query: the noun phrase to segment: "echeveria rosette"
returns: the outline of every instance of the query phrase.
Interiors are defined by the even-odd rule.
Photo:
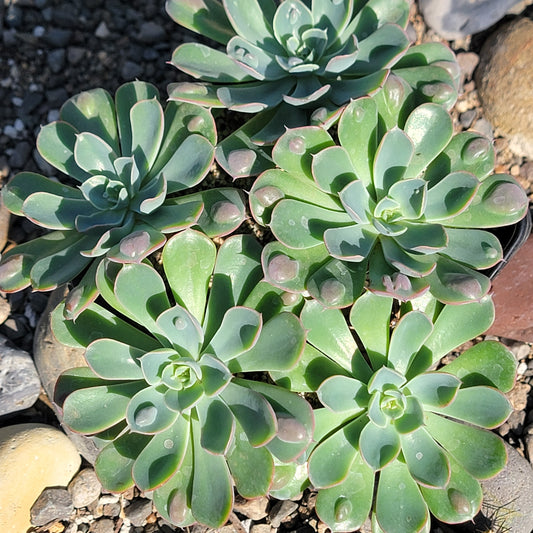
[[[402,120],[403,104],[393,113],[387,96],[360,98],[347,106],[340,119],[338,131],[339,144],[322,128],[312,126],[288,130],[274,146],[273,158],[278,168],[268,170],[259,176],[251,189],[250,204],[254,217],[260,224],[269,226],[278,242],[267,244],[263,256],[265,275],[270,282],[288,290],[308,292],[327,306],[341,307],[350,305],[360,294],[368,271],[368,288],[407,301],[429,290],[433,296],[446,303],[459,303],[480,299],[489,291],[489,278],[478,271],[493,266],[502,259],[502,248],[497,238],[485,229],[514,224],[527,213],[527,195],[512,176],[501,174],[489,175],[493,168],[494,155],[491,143],[479,134],[468,132],[453,135],[452,119],[443,107],[429,103],[420,105]]]
[[[406,0],[371,0],[364,2],[349,0],[286,0],[282,2],[271,0],[213,0],[199,3],[192,0],[167,0],[166,10],[176,22],[225,46],[225,52],[200,43],[184,43],[174,51],[171,64],[200,81],[178,83],[169,85],[169,95],[171,99],[198,103],[210,107],[223,107],[236,111],[258,114],[236,133],[223,140],[217,147],[217,160],[235,178],[257,173],[270,165],[269,152],[258,148],[272,143],[289,127],[297,127],[312,123],[328,126],[350,100],[379,91],[392,71],[418,102],[433,101],[450,108],[456,100],[459,70],[452,52],[440,42],[411,47],[406,31],[410,3]]]
[[[512,409],[504,394],[513,387],[516,370],[515,357],[502,345],[493,341],[484,341],[468,349],[444,368],[433,370],[440,359],[463,342],[481,333],[493,322],[494,310],[490,297],[460,306],[437,306],[431,318],[423,312],[406,308],[390,334],[393,299],[367,292],[357,300],[351,310],[349,325],[340,310],[323,308],[317,301],[307,301],[301,313],[302,322],[308,331],[308,341],[302,358],[295,369],[274,376],[280,384],[302,392],[315,390],[325,408],[315,410],[316,428],[309,460],[309,479],[318,492],[316,507],[319,517],[334,531],[357,531],[371,512],[373,516],[373,532],[410,533],[429,530],[430,512],[443,522],[458,523],[472,519],[481,507],[482,493],[479,481],[494,476],[506,463],[506,450],[500,438],[488,430],[504,422]],[[349,326],[355,331],[357,343]]]
[[[184,195],[184,191],[197,185],[206,175],[213,161],[216,136],[214,121],[208,110],[192,104],[169,102],[163,110],[156,87],[137,81],[120,86],[114,100],[105,90],[97,89],[81,93],[68,100],[61,109],[59,120],[43,127],[37,139],[37,149],[51,165],[71,178],[75,185],[58,182],[35,173],[21,172],[3,189],[3,201],[10,211],[54,232],[16,247],[5,254],[0,273],[2,291],[16,291],[30,285],[37,290],[49,290],[76,277],[94,261],[94,265],[77,290],[69,313],[74,316],[95,296],[94,273],[97,261],[106,256],[116,262],[138,262],[165,244],[167,234],[195,225],[211,236],[228,234],[244,220],[244,205],[237,190],[225,188]]]
[[[70,370],[61,376],[56,387],[56,403],[61,407],[63,422],[74,431],[91,435],[102,448],[95,464],[97,475],[107,490],[122,491],[136,484],[142,491],[152,491],[157,510],[166,518],[182,528],[197,521],[215,528],[225,523],[233,506],[233,484],[243,497],[254,498],[283,488],[283,479],[275,476],[277,466],[294,460],[306,450],[313,433],[312,409],[303,398],[281,387],[243,378],[247,372],[284,371],[297,364],[305,342],[305,331],[299,319],[289,311],[300,303],[293,298],[285,305],[282,291],[261,284],[260,247],[251,237],[239,236],[228,238],[217,253],[214,245],[205,235],[190,229],[170,238],[163,251],[163,265],[172,294],[168,292],[163,278],[147,263],[121,265],[104,259],[97,274],[98,288],[113,310],[109,311],[93,303],[74,321],[64,320],[61,305],[53,314],[53,329],[58,339],[69,345],[86,347],[85,356],[89,367]],[[261,313],[265,304],[270,314]],[[129,323],[120,318],[120,313],[129,319]]]

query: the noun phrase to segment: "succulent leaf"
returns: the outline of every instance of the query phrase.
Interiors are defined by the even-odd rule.
[[[507,456],[503,442],[494,434],[482,429],[459,423],[436,414],[426,413],[426,426],[428,431],[439,444],[471,475],[478,480],[490,478],[502,469],[505,464]]]
[[[396,460],[381,471],[376,500],[376,517],[380,527],[385,531],[394,531],[400,529],[406,531],[420,531],[429,520],[429,512],[417,484],[410,475],[406,465]]]
[[[184,418],[178,418],[176,422],[166,430],[154,435],[150,441],[138,454],[132,468],[132,476],[137,486],[146,491],[154,489],[166,482],[180,467],[184,459],[189,435],[189,426]]]
[[[134,433],[126,433],[108,444],[102,449],[95,462],[95,470],[101,482],[115,492],[122,492],[132,487],[134,484],[132,473],[136,458],[143,448],[149,444],[151,436]]]
[[[503,344],[493,341],[485,341],[471,347],[446,366],[445,371],[457,376],[468,387],[479,385],[485,385],[490,387],[494,387],[505,393],[510,391],[514,385],[514,381],[516,373],[517,361],[513,354]],[[486,367],[481,375],[477,371],[481,366]]]
[[[250,444],[240,424],[236,422],[234,445],[227,456],[228,464],[238,492],[245,498],[255,498],[267,493],[271,485],[274,474],[274,461],[267,449],[263,447],[255,448]]]
[[[359,529],[367,518],[371,509],[373,496],[374,482],[374,474],[371,468],[362,460],[361,456],[357,455],[346,477],[340,484],[319,490],[316,502],[317,513],[321,519],[331,527],[333,531],[349,531]]]
[[[357,419],[345,425],[342,431],[338,431],[323,441],[314,450],[309,460],[310,476],[310,480],[314,487],[319,488],[326,488],[331,487],[340,483],[348,476],[352,465],[358,456],[357,449],[359,435],[365,423],[365,419]],[[329,460],[332,454],[338,455],[339,460],[332,464]]]

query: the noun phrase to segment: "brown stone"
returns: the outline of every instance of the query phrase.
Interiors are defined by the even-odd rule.
[[[496,277],[493,282],[493,298],[496,316],[494,323],[488,331],[487,334],[508,338],[525,342],[533,342],[533,236],[530,236],[526,242]]]
[[[533,93],[530,89],[533,85],[533,21],[527,18],[520,18],[504,26],[489,38],[484,45],[480,55],[480,63],[476,73],[478,89],[486,117],[501,135],[508,137],[510,148],[519,155],[533,157]]]

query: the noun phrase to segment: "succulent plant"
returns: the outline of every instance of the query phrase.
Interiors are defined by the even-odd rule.
[[[73,317],[97,295],[93,275],[101,258],[106,257],[118,262],[139,262],[166,242],[165,235],[195,225],[211,236],[230,233],[244,220],[244,205],[238,192],[228,187],[185,195],[181,192],[198,184],[206,175],[213,161],[216,136],[213,118],[205,108],[191,104],[170,102],[164,111],[158,100],[158,90],[150,84],[138,81],[125,84],[117,90],[115,100],[103,89],[90,90],[72,97],[61,108],[59,120],[43,127],[37,139],[37,148],[45,160],[72,179],[61,183],[32,172],[21,172],[3,190],[3,202],[12,213],[23,216],[53,232],[15,247],[5,254],[0,269],[0,286],[5,292],[16,291],[30,285],[37,290],[49,290],[72,279],[92,265],[73,297],[67,311]]]
[[[427,291],[444,303],[459,303],[480,299],[489,291],[489,277],[476,270],[490,267],[502,260],[502,247],[493,233],[483,230],[516,223],[527,213],[527,195],[512,176],[501,174],[489,175],[493,168],[494,154],[490,141],[474,132],[453,133],[451,116],[442,107],[431,103],[421,104],[406,116],[405,98],[389,98],[391,93],[361,98],[348,105],[340,118],[338,130],[339,146],[325,129],[312,126],[288,130],[275,145],[272,157],[279,168],[267,170],[258,177],[251,190],[250,203],[254,218],[261,224],[269,226],[277,240],[264,248],[263,259],[267,281],[291,291],[307,292],[329,307],[349,306],[360,294],[368,276],[369,290],[404,300],[413,298]],[[405,95],[399,84],[397,95]]]
[[[182,44],[173,52],[171,64],[200,81],[176,83],[169,86],[169,98],[259,115],[221,142],[217,148],[217,160],[234,177],[256,174],[271,164],[268,152],[258,147],[273,143],[288,128],[312,123],[330,125],[341,108],[352,99],[378,91],[391,71],[401,78],[419,102],[432,101],[451,107],[456,99],[459,70],[452,52],[439,42],[409,48],[410,42],[405,30],[409,12],[409,2],[405,0],[372,0],[361,2],[349,0],[213,0],[198,2],[194,0],[167,0],[166,10],[177,23],[215,41],[225,47],[225,52],[197,42]]]
[[[429,511],[442,522],[457,523],[472,519],[481,507],[482,493],[479,481],[494,476],[506,463],[506,450],[500,438],[487,430],[501,424],[513,410],[503,393],[509,391],[515,382],[516,358],[502,345],[493,341],[483,341],[466,350],[449,364],[437,370],[435,366],[444,355],[489,326],[493,318],[493,306],[490,298],[460,306],[435,306],[430,314],[405,308],[390,335],[393,299],[367,292],[356,301],[350,312],[350,323],[361,343],[356,341],[341,311],[337,309],[326,309],[315,301],[307,301],[301,313],[302,322],[308,331],[308,344],[297,367],[287,373],[278,372],[275,376],[279,383],[301,391],[315,390],[325,408],[316,410],[315,446],[309,457],[309,477],[312,485],[319,490],[316,505],[318,516],[334,531],[357,531],[369,514],[373,515],[373,531],[391,533],[429,532]]]
[[[282,292],[261,283],[260,246],[249,236],[235,236],[226,240],[216,255],[215,245],[205,235],[190,229],[170,238],[163,251],[163,266],[172,294],[168,294],[164,279],[147,263],[120,264],[105,260],[98,266],[97,285],[112,311],[93,303],[74,321],[64,320],[62,306],[55,310],[52,322],[55,336],[67,345],[86,347],[85,356],[89,367],[72,369],[61,376],[57,384],[55,400],[62,410],[63,422],[74,431],[91,435],[102,448],[95,464],[96,473],[107,490],[122,491],[136,484],[142,491],[152,491],[156,507],[164,517],[182,528],[197,521],[216,528],[226,522],[233,505],[233,483],[243,496],[253,498],[283,487],[275,477],[275,462],[281,466],[305,452],[313,433],[312,409],[304,399],[276,385],[244,379],[245,373],[288,369],[297,363],[305,342],[305,332],[298,318],[288,311],[301,303],[291,296],[285,305]],[[125,314],[129,323],[119,317]]]

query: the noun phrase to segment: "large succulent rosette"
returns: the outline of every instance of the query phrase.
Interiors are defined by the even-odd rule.
[[[93,274],[103,256],[120,263],[139,262],[165,244],[167,235],[195,225],[211,236],[231,233],[244,220],[244,207],[239,191],[223,188],[183,194],[187,190],[197,185],[207,174],[213,161],[216,133],[213,118],[207,110],[196,105],[171,102],[163,110],[156,87],[139,81],[125,84],[117,90],[115,100],[103,89],[87,91],[72,97],[61,108],[59,120],[42,127],[37,140],[37,147],[43,158],[68,177],[60,181],[27,171],[17,174],[3,190],[2,201],[12,213],[25,217],[52,232],[15,247],[4,254],[0,270],[0,285],[3,291],[16,291],[28,286],[38,290],[50,290],[61,284],[72,280],[88,269],[87,274],[73,293],[67,312],[73,317],[97,295]]]
[[[402,312],[398,321],[392,299],[367,292],[352,307],[348,323],[340,310],[323,308],[317,301],[307,301],[300,316],[308,332],[308,343],[297,367],[288,372],[275,372],[279,383],[298,391],[316,391],[324,408],[315,410],[316,428],[309,460],[309,479],[318,492],[316,507],[319,517],[334,531],[356,531],[372,514],[372,530],[377,533],[430,532],[430,513],[443,522],[456,523],[471,520],[479,511],[482,499],[481,480],[494,476],[506,463],[506,453],[503,441],[488,430],[504,422],[513,409],[504,394],[514,386],[516,359],[504,346],[494,341],[483,341],[466,350],[450,363],[436,370],[435,366],[443,356],[486,329],[493,321],[494,311],[490,298],[460,306],[432,306],[424,312],[417,310]],[[396,324],[390,335],[392,316]]]
[[[277,168],[268,170],[259,176],[251,189],[250,204],[255,220],[270,228],[278,242],[268,244],[262,254],[266,276],[271,283],[291,291],[308,292],[327,306],[342,307],[352,304],[366,283],[371,291],[407,301],[429,290],[433,296],[446,303],[460,303],[481,299],[490,289],[489,277],[478,271],[496,265],[502,258],[502,247],[495,235],[486,229],[514,224],[526,215],[528,202],[525,192],[511,175],[493,174],[494,154],[490,141],[475,132],[465,132],[454,135],[451,117],[441,106],[429,103],[418,106],[411,111],[400,91],[355,100],[343,111],[338,128],[338,144],[325,129],[313,126],[288,130],[275,145],[273,155]]]
[[[245,497],[252,498],[278,491],[289,481],[275,471],[304,453],[313,435],[313,410],[303,398],[276,385],[246,379],[245,374],[288,370],[299,361],[305,340],[305,331],[299,319],[289,311],[300,303],[291,297],[285,304],[282,292],[261,283],[260,246],[250,237],[236,236],[225,241],[217,255],[214,244],[201,233],[188,229],[169,240],[163,252],[163,264],[170,291],[161,276],[147,263],[120,264],[105,260],[97,271],[98,288],[112,310],[93,303],[74,321],[64,320],[62,305],[53,313],[53,333],[65,344],[85,347],[88,366],[69,370],[60,377],[54,394],[65,424],[74,431],[90,435],[101,448],[94,469],[105,488],[121,492],[136,484],[142,491],[152,491],[156,507],[163,516],[182,528],[197,521],[217,528],[225,523],[233,506],[233,486]]]
[[[452,52],[439,42],[411,47],[405,30],[409,12],[409,2],[405,0],[372,0],[365,2],[322,0],[286,0],[282,2],[250,0],[211,0],[199,3],[192,0],[167,0],[167,12],[177,23],[225,46],[224,51],[196,42],[182,44],[173,53],[171,64],[199,81],[175,83],[169,86],[169,98],[214,107],[223,107],[236,111],[259,114],[239,130],[223,141],[217,148],[217,160],[234,177],[256,174],[270,164],[269,152],[257,148],[272,143],[288,128],[312,123],[329,125],[334,120],[340,109],[351,100],[380,90],[391,71],[403,81],[418,102],[433,101],[450,108],[456,100],[459,70]]]

